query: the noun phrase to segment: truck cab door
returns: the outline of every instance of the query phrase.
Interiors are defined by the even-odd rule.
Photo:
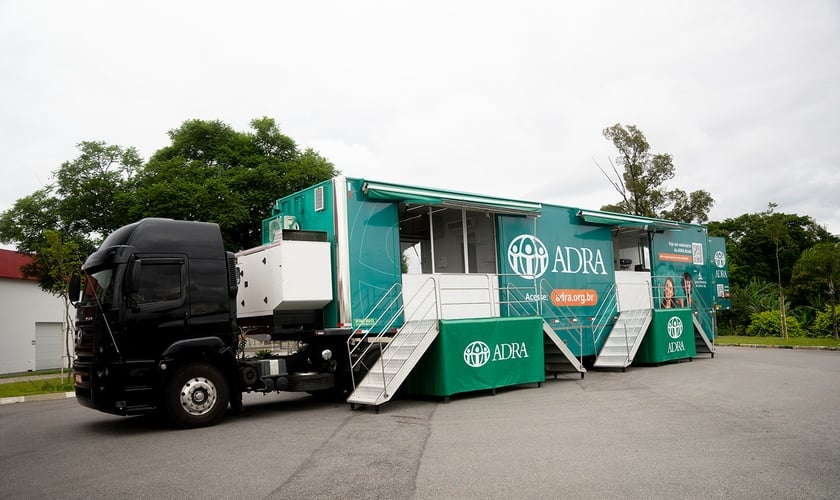
[[[124,309],[124,335],[123,344],[131,346],[131,352],[137,357],[156,359],[171,344],[188,336],[188,259],[182,255],[157,255],[136,255],[126,270]]]

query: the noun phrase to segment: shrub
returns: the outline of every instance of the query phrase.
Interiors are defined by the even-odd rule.
[[[816,337],[833,337],[833,330],[831,306],[827,305],[824,311],[818,311],[816,315],[810,335]],[[840,310],[838,310],[836,315],[840,316]],[[837,321],[840,321],[839,317]]]
[[[745,329],[745,334],[749,336],[766,336],[781,337],[782,335],[780,312],[776,311],[767,311],[751,314],[751,324]],[[796,318],[788,315],[786,319],[787,328],[789,337],[798,337],[805,336],[805,332]]]

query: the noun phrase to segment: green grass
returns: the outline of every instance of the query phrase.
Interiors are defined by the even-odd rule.
[[[10,397],[25,396],[63,392],[70,392],[74,391],[74,387],[72,375],[69,375],[62,380],[61,378],[56,378],[6,383],[0,384],[0,398]]]
[[[7,378],[12,378],[29,376],[42,375],[56,374],[56,375],[61,373],[61,369],[51,369],[49,370],[32,371],[4,374],[0,375],[0,380]],[[67,374],[69,369],[65,368],[63,373]],[[69,373],[73,373],[70,369]]]
[[[840,340],[836,340],[832,338],[822,338],[800,337],[784,339],[780,337],[763,337],[741,336],[719,336],[715,338],[715,343],[719,345],[736,344],[750,344],[780,346],[820,346],[840,348]]]

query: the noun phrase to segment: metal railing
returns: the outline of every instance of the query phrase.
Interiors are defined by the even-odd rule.
[[[618,311],[618,304],[617,287],[613,283],[607,290],[602,298],[601,303],[595,313],[591,320],[591,324],[593,344],[593,350],[597,354],[599,343],[604,335],[609,333],[617,321]]]
[[[507,316],[513,317],[524,316],[541,316],[544,320],[554,331],[573,332],[561,338],[569,344],[569,340],[576,345],[579,360],[582,364],[584,323],[561,297],[552,297],[552,292],[555,287],[543,279],[539,283],[535,282],[533,286],[516,286],[509,283],[504,289],[504,297],[500,299],[500,305],[506,306]],[[526,297],[530,294],[539,296],[539,300],[530,300]],[[549,300],[541,300],[543,295]],[[559,329],[554,327],[560,323]]]
[[[583,338],[584,322],[574,312],[565,300],[559,296],[552,296],[552,292],[554,288],[547,280],[543,279],[539,283],[540,294],[546,296],[549,300],[544,303],[548,312],[555,313],[559,316],[561,321],[567,321],[568,327],[561,327],[562,330],[576,332],[577,334],[577,339],[572,335],[564,336],[569,340],[576,341],[579,360],[582,365]],[[546,311],[543,310],[541,315],[546,319]],[[554,327],[549,323],[550,326]]]
[[[657,286],[653,288],[654,308],[663,308],[666,304],[665,290],[666,286],[673,287],[674,293],[670,306],[677,308],[687,308],[692,310],[693,317],[697,318],[701,326],[711,328],[711,338],[716,337],[715,313],[714,308],[708,305],[701,294],[696,292],[693,281],[687,280],[691,282],[691,288],[687,297],[686,295],[684,281],[684,274],[679,274],[675,275],[659,275],[652,277]],[[670,280],[670,284],[666,285],[667,280]]]
[[[384,343],[384,337],[394,334],[398,331],[397,324],[402,328],[411,323],[424,320],[436,322],[440,315],[439,288],[435,277],[431,275],[408,301],[403,300],[401,283],[397,283],[384,293],[367,315],[354,330],[352,335],[347,340],[348,355],[351,362],[351,379],[354,390],[358,385],[355,374],[360,364],[364,362],[369,352],[379,345],[380,353],[380,371],[382,376],[383,392],[387,396],[387,385],[386,370],[395,357],[385,357],[386,351],[394,352],[405,345],[406,339],[398,340],[395,346],[393,339]],[[410,317],[403,317],[407,308],[412,308],[414,312]],[[427,334],[436,324],[431,323],[423,334]],[[392,315],[382,314],[393,310]]]

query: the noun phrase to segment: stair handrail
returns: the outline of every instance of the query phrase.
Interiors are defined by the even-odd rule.
[[[608,325],[617,321],[617,315],[619,307],[617,292],[617,285],[614,283],[609,286],[604,295],[599,306],[591,320],[593,347],[594,352],[598,353],[598,344],[607,329]]]
[[[715,311],[713,307],[708,306],[703,296],[697,293],[692,293],[691,304],[692,314],[697,317],[701,326],[710,325],[712,329],[710,341],[714,344],[714,340],[718,333],[715,331],[716,325]],[[702,321],[703,318],[708,319],[707,324]],[[710,337],[707,333],[706,338]]]
[[[422,297],[421,307],[425,304],[426,308],[424,312],[421,308],[417,309],[415,314],[407,318],[401,328],[401,330],[409,325],[414,325],[420,322],[430,319],[429,314],[431,311],[432,317],[435,321],[430,323],[426,330],[422,332],[424,336],[430,332],[435,326],[436,321],[440,315],[439,284],[436,278],[433,276],[428,278],[416,293],[407,301],[407,305],[412,304],[418,297]],[[385,377],[386,368],[393,360],[395,356],[386,356],[386,351],[396,352],[399,348],[404,346],[407,338],[397,335],[389,341],[383,350],[380,356],[380,364],[383,387],[383,394],[387,399],[388,395],[388,382]],[[432,284],[431,288],[423,294],[423,291],[430,282]],[[426,301],[428,297],[434,297],[431,302]],[[417,320],[418,313],[422,312]]]
[[[381,315],[372,318],[380,310],[388,311],[400,300],[401,293],[394,293],[402,291],[402,283],[395,283],[383,293],[365,317],[360,321],[346,341],[349,359],[351,363],[351,382],[355,390],[357,385],[355,379],[354,370],[363,360],[374,344],[370,342],[371,334],[376,331],[375,339],[378,344],[384,334],[394,323],[404,310],[404,305],[400,305],[397,310],[388,320],[384,326],[377,329],[376,327],[382,319]],[[357,354],[357,352],[364,345],[364,351]],[[359,357],[353,362],[354,353]],[[391,297],[386,306],[382,309],[389,297]]]
[[[516,317],[541,315],[539,308],[539,303],[535,301],[529,301],[524,298],[523,291],[537,294],[536,282],[535,280],[533,286],[518,286],[512,283],[508,283],[504,288],[505,295],[504,300],[500,300],[500,305],[503,304],[507,306],[506,317]]]
[[[551,295],[555,287],[544,278],[539,281],[539,294],[547,296],[547,308],[560,314],[561,319],[567,321],[572,329],[576,331],[578,335],[577,344],[577,350],[580,363],[582,364],[583,340],[583,334],[584,324],[568,304],[562,297],[556,297]],[[568,337],[574,340],[573,336]],[[544,319],[546,314],[542,314]]]
[[[377,345],[382,345],[384,336],[390,332],[399,319],[403,317],[402,329],[412,321],[417,321],[418,313],[420,313],[420,321],[431,319],[437,320],[440,316],[440,301],[438,281],[434,276],[430,276],[418,289],[418,291],[407,300],[399,294],[389,302],[386,311],[399,300],[402,299],[402,303],[395,313],[386,320],[373,339]],[[371,328],[366,332],[356,329],[347,342],[349,358],[351,362],[351,379],[354,390],[358,387],[355,378],[355,368],[363,361],[365,356],[373,346],[371,340]],[[379,362],[383,384],[383,394],[387,397],[387,387],[388,383],[385,377],[385,370],[393,357],[386,359],[385,352],[391,349],[395,350],[404,345],[404,338],[402,344],[394,345],[394,337],[380,350]],[[362,323],[368,323],[371,315],[384,303],[389,293],[396,289],[403,289],[399,283],[392,286],[380,299]],[[415,313],[408,317],[404,316],[406,309],[417,301],[418,297],[422,298],[421,306],[415,309]],[[353,361],[353,355],[362,345],[366,345],[364,351],[358,354],[357,360]],[[424,334],[428,333],[435,325],[433,321]],[[357,332],[362,333],[361,337],[356,337]],[[379,324],[379,320],[375,320],[373,325]],[[425,301],[430,297],[434,299],[429,302]],[[429,318],[430,311],[434,315]],[[427,287],[430,282],[432,287]],[[425,309],[421,308],[425,305]],[[355,340],[355,344],[351,345]]]
[[[692,287],[690,299],[690,304],[682,302],[686,297],[677,297],[676,308],[687,308],[692,310],[692,318],[697,320],[701,326],[710,325],[712,330],[710,340],[714,345],[714,339],[717,335],[716,328],[716,321],[714,308],[708,305],[702,295],[698,293]],[[655,283],[663,283],[666,279],[670,278],[676,290],[681,285],[684,274],[665,274],[651,277]],[[655,308],[661,308],[662,300],[662,292],[663,284],[652,288]]]

